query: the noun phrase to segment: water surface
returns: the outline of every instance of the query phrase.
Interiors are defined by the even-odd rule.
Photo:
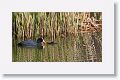
[[[46,45],[42,47],[31,48],[25,47],[19,47],[18,48],[17,43],[21,41],[21,39],[14,40],[13,38],[13,43],[12,60],[14,62],[101,62],[102,60],[102,44],[101,33],[85,33],[76,37],[77,36],[68,36],[64,38],[60,37],[56,38],[55,41],[56,43],[57,41],[57,44],[51,45]],[[51,41],[51,39],[46,37],[45,38],[46,41]]]

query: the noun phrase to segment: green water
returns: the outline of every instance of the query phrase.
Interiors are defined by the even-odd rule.
[[[84,36],[80,36],[74,37],[75,36],[70,36],[63,38],[60,37],[55,39],[55,43],[56,41],[57,43],[58,44],[50,45],[49,44],[42,47],[31,48],[23,47],[19,47],[18,48],[17,43],[22,40],[19,39],[17,40],[13,39],[13,43],[11,44],[13,44],[12,55],[12,61],[15,62],[102,62],[102,50],[101,46],[102,48],[101,41],[102,43],[101,39],[97,39],[102,37],[98,34],[91,36],[91,34],[84,34]],[[46,37],[45,40],[47,41],[49,41],[52,40]]]

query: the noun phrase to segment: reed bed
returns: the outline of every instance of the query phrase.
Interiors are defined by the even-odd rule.
[[[94,19],[99,21],[100,23],[102,20],[102,13],[100,12],[13,12],[12,15],[12,32],[13,38],[18,39],[23,39],[21,40],[30,39],[35,39],[37,37],[48,37],[52,39],[50,40],[54,40],[57,37],[66,37],[70,35],[74,35],[75,36],[79,33],[81,33],[81,31],[85,31],[84,29],[86,28],[82,27],[82,26],[88,16],[90,18],[94,17]],[[89,31],[91,31],[90,29]]]

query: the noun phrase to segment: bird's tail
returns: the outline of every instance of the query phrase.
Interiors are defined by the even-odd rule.
[[[18,42],[18,46],[22,46],[22,45],[21,41],[19,44]]]

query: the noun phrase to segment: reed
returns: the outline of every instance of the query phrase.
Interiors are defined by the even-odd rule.
[[[82,30],[83,31],[87,31],[86,27],[81,27],[86,24],[84,24],[87,17],[89,17],[91,19],[93,16],[95,20],[99,21],[99,23],[102,22],[102,13],[100,12],[13,12],[12,15],[12,34],[13,38],[19,39],[19,38],[24,40],[27,39],[35,39],[37,37],[48,37],[52,40],[53,40],[57,37],[67,37],[69,35],[73,35],[77,36],[79,32],[80,34]],[[92,29],[92,27],[88,26],[91,28],[91,30],[88,31],[95,31],[93,30]],[[101,29],[100,27],[98,31],[101,31]],[[101,28],[101,25],[100,26]]]

